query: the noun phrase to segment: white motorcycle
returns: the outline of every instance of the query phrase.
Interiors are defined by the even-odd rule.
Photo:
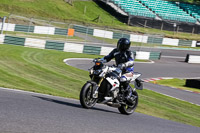
[[[137,79],[142,75],[139,73],[134,72],[133,76],[130,81],[130,82],[134,82],[134,88],[130,88],[132,89],[131,102],[127,101],[125,97],[127,90],[124,89],[122,85],[120,85],[120,78],[122,74],[122,70],[117,67],[113,65],[114,66],[110,66],[103,64],[99,59],[95,59],[92,61],[96,64],[90,69],[90,76],[91,80],[84,84],[84,85],[81,90],[80,95],[80,102],[83,108],[87,108],[87,109],[91,108],[97,103],[108,104],[106,105],[118,108],[120,113],[129,115],[133,113],[135,110],[137,106],[138,102],[138,95],[136,91],[136,89],[143,89],[143,85],[141,80]]]

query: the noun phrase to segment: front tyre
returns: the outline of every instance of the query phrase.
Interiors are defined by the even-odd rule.
[[[82,88],[80,94],[80,102],[83,108],[91,109],[89,108],[91,108],[96,104],[97,100],[98,99],[94,99],[92,95],[93,95],[93,85],[90,83],[86,83]]]
[[[138,95],[136,91],[133,91],[132,94],[132,98],[134,98],[133,102],[130,106],[129,104],[123,105],[120,107],[118,109],[121,114],[125,114],[128,115],[132,114],[135,110],[138,104]]]

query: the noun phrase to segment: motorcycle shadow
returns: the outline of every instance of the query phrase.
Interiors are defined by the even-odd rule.
[[[33,97],[38,98],[42,100],[45,100],[46,101],[55,103],[68,106],[73,107],[80,108],[81,109],[85,109],[79,104],[81,103],[77,103],[77,101],[73,100],[75,101],[71,101],[71,99],[69,103],[69,101],[65,101],[49,98],[45,97],[37,96],[32,95]],[[91,109],[89,110],[93,110],[105,112],[117,114],[121,114],[117,112],[104,109],[95,107],[94,107]]]

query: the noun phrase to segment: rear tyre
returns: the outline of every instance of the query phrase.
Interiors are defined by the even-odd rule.
[[[80,94],[80,102],[83,108],[91,109],[89,108],[91,108],[96,104],[97,100],[98,99],[95,99],[92,97],[93,93],[93,87],[91,83],[86,83],[82,88]]]
[[[133,102],[130,106],[129,104],[123,105],[122,106],[118,108],[119,112],[122,114],[130,115],[130,114],[134,113],[135,110],[138,104],[138,95],[136,91],[133,91],[132,94],[132,98],[134,98]]]

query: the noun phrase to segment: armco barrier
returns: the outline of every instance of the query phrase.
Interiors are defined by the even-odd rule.
[[[55,28],[55,33],[53,34],[60,35],[67,35],[68,33],[68,29],[65,29]]]
[[[27,32],[32,32],[33,34],[34,30],[34,26],[18,25],[15,25],[15,27],[14,31]]]
[[[34,33],[41,34],[47,34],[54,35],[55,31],[55,27],[51,27],[39,26],[35,26]]]
[[[155,44],[162,44],[163,38],[149,37],[148,38],[147,43],[149,43],[152,44],[150,43]]]
[[[193,55],[187,54],[185,61],[185,62],[192,63],[200,63],[200,55]]]
[[[3,44],[4,43],[5,35],[0,34],[0,44]]]
[[[4,40],[4,44],[8,44],[17,45],[24,46],[25,40],[25,38],[17,37],[9,36],[5,36]]]
[[[14,24],[8,23],[4,23],[4,25],[3,30],[6,31],[14,31],[16,25]],[[2,27],[2,23],[0,23],[0,27]]]
[[[83,46],[83,44],[69,43],[65,43],[64,50],[66,52],[72,52],[79,53],[83,53],[84,44]]]
[[[67,52],[84,53],[88,54],[103,55],[108,55],[113,49],[112,47],[108,47],[92,46],[82,44],[68,43],[53,41],[49,41],[38,39],[29,38],[25,38],[10,36],[0,35],[0,43],[18,45],[27,47],[31,47],[43,49],[48,49],[59,50]],[[151,59],[154,60],[160,59],[160,55],[162,55],[158,52],[151,52],[137,51],[133,51],[136,56],[136,59],[140,59],[147,60]]]
[[[113,49],[114,48],[108,47],[101,47],[101,51],[100,55],[108,55]]]
[[[153,37],[145,35],[127,34],[123,34],[118,32],[106,31],[107,30],[94,29],[83,26],[78,25],[74,25],[75,32],[78,32],[88,34],[99,37],[113,39],[118,39],[124,37],[130,39],[131,42],[139,42],[144,43],[159,44],[163,45],[178,46],[182,46],[195,47],[195,46],[192,40],[182,40],[169,38]]]
[[[76,30],[74,31],[77,32],[88,34],[93,35],[94,29],[83,26],[75,25],[72,27]]]
[[[101,47],[91,46],[89,46],[85,45],[83,51],[83,53],[91,54],[100,55]]]
[[[161,52],[150,52],[150,56],[149,59],[152,60],[157,60],[161,58]]]
[[[163,39],[163,40],[162,44],[165,45],[178,46],[179,40],[178,39],[164,38]]]
[[[145,35],[127,34],[120,33],[119,31],[117,32],[103,30],[99,29],[95,29],[84,26],[78,25],[73,25],[73,29],[77,32],[87,34],[94,36],[105,38],[114,39],[118,39],[122,37],[128,38],[129,39],[133,42],[149,43],[165,45],[176,46],[181,46],[196,47],[196,41],[188,40],[183,40],[168,38],[162,38],[149,36]],[[68,35],[68,29],[63,29],[54,27],[42,26],[31,26],[14,24],[8,23],[4,23],[3,31],[15,31],[28,32],[40,34],[61,35]],[[0,23],[0,28],[2,25],[2,23]]]
[[[150,56],[150,52],[138,51],[136,51],[136,57],[134,58],[144,60],[149,60]]]
[[[197,45],[197,41],[192,41],[192,46],[190,47],[199,47]]]
[[[137,35],[131,34],[130,37],[130,41],[134,42],[138,42],[147,43],[148,37],[149,36]]]
[[[57,28],[53,27],[39,26],[35,26],[21,25],[17,24],[5,23],[3,29],[5,31],[11,31],[26,32],[33,33],[42,34],[59,35],[66,35],[67,37],[68,33],[68,29]],[[0,29],[2,25],[2,24],[1,22],[0,25]]]
[[[178,46],[186,46],[191,47],[192,41],[190,40],[179,40]]]
[[[200,47],[200,41],[196,41],[196,47]]]
[[[113,32],[109,31],[102,30],[96,29],[94,29],[93,36],[104,38],[114,39],[113,38]]]
[[[30,38],[26,38],[25,43],[25,47],[31,47],[36,48],[45,49],[46,40],[36,39]]]
[[[114,31],[113,35],[113,39],[117,39],[124,38],[130,39],[130,35],[129,34],[115,33]]]
[[[46,49],[50,49],[59,50],[63,51],[64,49],[64,43],[60,42],[48,41],[46,41],[45,48]]]

